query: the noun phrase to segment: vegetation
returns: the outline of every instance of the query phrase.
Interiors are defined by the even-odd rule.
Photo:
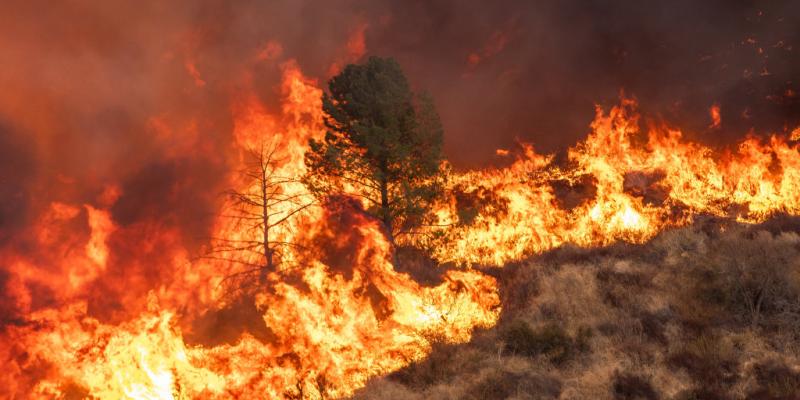
[[[398,63],[390,58],[371,57],[365,64],[349,65],[339,74],[329,81],[329,92],[323,95],[323,108],[327,132],[323,140],[312,140],[305,159],[309,172],[304,181],[319,198],[346,191],[364,199],[370,204],[368,211],[382,221],[391,240],[425,222],[428,205],[438,196],[442,151],[442,127],[430,97],[413,93]]]
[[[231,238],[211,238],[211,247],[203,257],[244,265],[245,269],[226,277],[225,281],[232,292],[245,291],[265,282],[267,274],[276,270],[282,262],[281,257],[283,250],[293,244],[275,237],[275,231],[280,228],[284,228],[291,219],[313,204],[313,198],[307,193],[286,192],[286,184],[297,183],[295,179],[278,175],[276,168],[282,160],[275,158],[280,142],[274,141],[268,144],[264,143],[258,148],[248,149],[246,153],[247,160],[243,169],[239,171],[244,190],[229,189],[225,193],[227,202],[222,217],[231,220],[235,227],[243,232],[254,233],[243,237],[235,236]]]
[[[659,398],[649,379],[633,374],[627,373],[629,374],[619,374],[615,376],[612,388],[612,391],[615,399],[622,400],[633,400],[637,399],[648,400],[655,400]]]
[[[797,313],[800,296],[797,283],[800,270],[800,218],[779,217],[764,224],[752,226],[721,220],[699,221],[692,226],[664,232],[645,245],[618,244],[598,249],[583,249],[567,246],[496,271],[501,287],[503,314],[497,327],[475,333],[471,342],[462,345],[436,344],[431,355],[387,377],[375,378],[355,395],[356,399],[674,399],[800,399],[800,326]]]
[[[556,365],[560,365],[571,359],[578,353],[587,348],[587,340],[591,335],[590,330],[580,329],[575,339],[570,337],[562,328],[555,324],[548,324],[536,329],[532,328],[529,324],[521,320],[517,320],[505,328],[500,337],[506,345],[507,350],[515,354],[531,357],[542,355]]]

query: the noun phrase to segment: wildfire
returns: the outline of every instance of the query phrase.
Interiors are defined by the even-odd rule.
[[[0,341],[0,354],[7,363],[0,392],[7,397],[172,399],[195,398],[315,398],[348,396],[370,377],[394,371],[426,355],[434,340],[466,341],[476,326],[493,326],[500,313],[496,280],[470,268],[443,272],[439,285],[425,286],[395,269],[391,247],[377,221],[367,215],[358,201],[345,197],[308,208],[270,233],[301,250],[282,251],[280,268],[268,274],[265,284],[248,298],[252,313],[224,314],[241,306],[225,294],[225,279],[243,272],[246,267],[213,259],[193,259],[169,230],[147,225],[136,251],[166,253],[165,283],[153,288],[140,278],[124,280],[129,287],[114,287],[120,312],[101,318],[90,311],[93,285],[119,258],[108,244],[134,229],[115,225],[109,210],[120,194],[115,185],[97,204],[72,205],[53,202],[30,232],[45,256],[33,256],[21,251],[3,250],[0,257],[10,267],[7,287],[25,318],[9,324]],[[626,99],[607,113],[598,107],[589,137],[569,150],[566,162],[557,162],[555,156],[539,154],[527,144],[511,167],[449,173],[446,199],[434,210],[440,221],[435,239],[416,239],[442,262],[501,265],[567,243],[593,247],[617,241],[643,242],[669,226],[687,224],[699,213],[734,217],[747,222],[760,221],[777,212],[800,214],[800,148],[777,135],[765,140],[746,138],[734,151],[718,154],[708,147],[685,141],[677,130],[655,125],[644,135],[640,130],[635,101]],[[269,140],[275,146],[276,175],[299,178],[304,172],[303,156],[308,139],[321,137],[323,129],[318,82],[304,76],[293,61],[283,64],[282,103],[280,110],[268,110],[252,95],[245,93],[234,101],[234,164],[244,165],[244,150]],[[219,217],[213,235],[228,240],[262,240],[261,232],[243,229],[240,223]],[[259,326],[253,331],[243,330],[230,339],[214,340],[215,329],[196,322],[204,318],[221,321],[219,325]],[[288,179],[280,188],[287,196],[306,197],[304,184]],[[234,173],[228,178],[232,187],[249,185]],[[148,286],[146,300],[133,289]],[[291,210],[278,207],[274,212],[287,215]]]
[[[347,396],[373,376],[392,371],[426,355],[434,340],[466,341],[475,326],[493,326],[500,311],[495,279],[471,270],[445,272],[439,285],[427,287],[393,268],[391,248],[378,222],[368,216],[357,202],[344,198],[327,205],[310,207],[272,232],[279,240],[296,243],[303,251],[283,251],[281,267],[268,276],[266,284],[250,298],[256,321],[247,321],[248,326],[261,324],[261,336],[244,331],[231,340],[214,342],[215,331],[195,322],[206,316],[218,316],[237,307],[223,289],[223,281],[248,267],[212,259],[190,260],[185,251],[176,251],[166,269],[173,272],[168,284],[149,291],[145,305],[129,294],[116,299],[125,305],[126,316],[107,320],[91,316],[85,293],[113,259],[108,243],[121,233],[108,212],[119,192],[94,205],[75,206],[55,202],[33,230],[40,246],[69,252],[63,260],[33,260],[21,254],[2,254],[2,258],[12,264],[12,285],[21,310],[27,310],[25,320],[8,328],[0,344],[0,353],[9,363],[0,393],[11,397],[171,399],[196,398],[322,398]],[[303,154],[309,138],[322,134],[321,91],[314,80],[305,77],[292,61],[283,65],[282,106],[278,113],[266,110],[254,96],[246,94],[233,104],[235,149],[239,163],[244,164],[244,149],[262,144],[265,139],[276,145],[276,175],[294,177],[304,174]],[[220,217],[214,229],[216,238],[260,240],[258,232],[243,229],[239,223]],[[35,283],[58,294],[52,306],[41,307],[27,288]],[[173,242],[170,232],[158,232],[162,237],[141,244],[145,251],[157,250],[157,246]],[[305,186],[292,179],[280,188],[290,195],[304,196]],[[31,262],[53,263],[52,276],[35,276]],[[63,244],[73,228],[84,221],[89,230]],[[233,172],[230,178],[231,186],[247,185]],[[270,212],[288,213],[279,207]]]
[[[467,264],[501,265],[569,242],[583,246],[598,246],[621,240],[637,243],[645,241],[667,227],[686,224],[699,214],[733,217],[744,222],[759,222],[776,213],[800,214],[800,146],[788,143],[787,138],[774,135],[765,141],[751,136],[742,141],[735,150],[718,154],[708,147],[683,140],[681,132],[662,125],[653,125],[646,134],[640,132],[635,100],[623,99],[621,104],[606,113],[599,107],[588,139],[569,149],[567,165],[555,165],[553,156],[536,154],[531,146],[525,146],[519,159],[508,168],[454,174],[450,180],[450,192],[455,194],[436,211],[445,226],[445,238],[430,244],[439,260]],[[462,218],[464,206],[478,210],[474,218]]]

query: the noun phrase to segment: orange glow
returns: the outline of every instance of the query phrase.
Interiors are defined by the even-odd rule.
[[[800,214],[800,147],[778,136],[763,140],[752,137],[744,139],[733,152],[716,154],[708,147],[683,140],[681,132],[664,126],[653,126],[645,135],[640,130],[634,100],[623,99],[621,104],[606,113],[599,107],[588,139],[571,148],[568,153],[570,169],[553,164],[553,157],[534,153],[532,146],[524,146],[523,153],[511,167],[455,174],[449,178],[451,190],[474,195],[491,192],[491,198],[474,220],[465,223],[459,219],[458,199],[454,197],[437,209],[444,237],[428,244],[441,262],[500,265],[568,243],[589,246],[605,245],[618,240],[641,243],[667,227],[687,224],[699,213],[733,217],[744,222],[759,222],[776,213]],[[563,198],[588,188],[594,189],[580,196],[578,202],[568,207],[561,203]],[[557,196],[557,189],[568,193]]]
[[[108,245],[124,229],[116,227],[108,210],[119,197],[119,189],[110,185],[95,205],[76,206],[54,202],[37,226],[36,234],[42,249],[52,248],[68,257],[47,260],[56,266],[51,275],[35,275],[30,263],[36,261],[17,254],[0,254],[12,266],[15,295],[26,314],[26,323],[9,327],[0,345],[0,355],[12,361],[2,382],[2,395],[41,398],[81,397],[144,399],[207,398],[211,399],[310,398],[346,397],[370,377],[392,371],[426,355],[434,339],[456,342],[469,340],[473,327],[494,325],[500,312],[495,279],[470,269],[444,272],[441,284],[425,287],[392,266],[392,250],[378,222],[366,214],[358,203],[345,199],[307,209],[271,232],[279,240],[297,243],[304,251],[287,250],[280,256],[283,262],[251,299],[260,317],[255,322],[271,333],[265,338],[245,332],[223,343],[198,344],[187,339],[187,335],[213,336],[216,332],[196,332],[195,318],[232,306],[222,284],[224,278],[240,272],[247,267],[214,259],[191,260],[184,250],[177,249],[165,269],[173,274],[169,284],[150,290],[145,301],[120,287],[126,316],[107,321],[91,316],[84,291],[115,256]],[[267,141],[276,145],[276,175],[297,177],[305,173],[303,158],[308,138],[322,136],[321,92],[316,81],[305,77],[293,61],[283,65],[281,110],[267,110],[252,94],[244,93],[233,102],[235,163],[243,163],[245,150]],[[213,236],[229,239],[261,240],[258,232],[243,229],[236,221],[219,217]],[[37,299],[24,288],[35,281],[57,293],[57,307],[36,307]],[[157,247],[177,241],[168,230],[140,244],[140,251],[164,251]],[[288,181],[281,189],[287,194],[306,195],[303,184]],[[232,172],[229,183],[244,190],[240,174]],[[69,236],[70,228],[88,224],[82,234]],[[283,215],[291,210],[277,207],[272,211]],[[131,289],[140,283],[122,278]]]
[[[206,85],[206,82],[202,78],[199,70],[198,70],[195,62],[191,60],[187,60],[185,63],[185,67],[188,73],[192,78],[194,82],[197,87],[202,87]]]
[[[708,127],[715,129],[720,128],[721,124],[721,120],[720,107],[718,104],[713,104],[709,110],[709,112],[712,122],[710,126]]]
[[[192,260],[173,232],[152,226],[136,251],[168,253],[169,282],[147,291],[146,302],[134,289],[145,283],[127,280],[118,290],[121,309],[105,320],[91,315],[86,293],[116,257],[108,243],[133,228],[116,226],[109,210],[120,195],[118,187],[110,184],[93,205],[50,204],[31,233],[47,257],[4,251],[0,256],[10,267],[8,290],[26,322],[9,326],[0,345],[0,355],[12,361],[1,381],[3,395],[48,398],[68,396],[130,399],[344,397],[365,384],[368,378],[394,371],[426,355],[434,340],[468,341],[474,328],[495,325],[500,312],[497,281],[469,267],[443,272],[440,285],[424,286],[394,268],[392,250],[378,222],[366,214],[359,202],[345,197],[304,210],[269,234],[304,249],[283,251],[279,266],[249,300],[257,313],[248,326],[259,325],[269,334],[257,335],[247,329],[226,340],[211,340],[217,333],[194,323],[198,318],[237,306],[223,288],[224,279],[242,272],[249,267],[216,259]],[[588,138],[569,149],[566,162],[557,165],[555,156],[540,154],[526,144],[509,167],[447,173],[447,197],[434,211],[439,218],[438,235],[409,238],[430,249],[438,261],[462,265],[485,264],[498,266],[568,243],[597,247],[617,241],[644,242],[667,227],[688,224],[699,212],[756,223],[777,212],[800,214],[800,148],[777,135],[766,140],[749,137],[732,150],[717,154],[705,146],[683,140],[681,132],[658,124],[641,133],[635,101],[626,98],[608,112],[598,108]],[[267,141],[276,145],[276,175],[296,177],[305,173],[303,158],[307,141],[324,133],[318,82],[303,75],[294,62],[284,63],[280,110],[269,110],[246,91],[233,101],[235,164],[244,165],[244,151]],[[232,240],[262,240],[258,231],[244,229],[238,222],[219,217],[213,235]],[[280,187],[288,195],[308,196],[302,183],[291,181]],[[30,286],[47,288],[53,301],[44,307]],[[246,190],[239,174],[234,172],[229,178],[231,186]],[[275,207],[275,215],[287,215],[291,209]],[[36,269],[37,263],[53,264],[54,268]],[[258,254],[246,261],[258,264]]]
[[[0,221],[0,400],[7,399],[336,399],[349,397],[373,379],[391,374],[427,357],[442,344],[499,342],[495,359],[424,393],[443,397],[452,383],[479,394],[493,378],[521,378],[577,396],[570,386],[611,396],[609,386],[635,375],[636,354],[613,363],[604,353],[576,351],[579,360],[602,366],[584,382],[571,362],[524,373],[499,320],[512,322],[529,299],[549,301],[559,296],[534,296],[539,288],[510,281],[520,276],[545,286],[534,257],[562,246],[593,248],[621,243],[645,243],[663,231],[710,217],[755,224],[780,213],[800,215],[800,86],[791,73],[797,65],[797,19],[768,10],[754,19],[752,7],[680,9],[569,4],[558,2],[469,3],[359,2],[93,1],[40,2],[0,1]],[[351,154],[374,155],[371,167],[384,167],[387,150],[422,158],[444,149],[454,163],[495,165],[467,170],[442,162],[441,197],[417,190],[407,176],[383,192],[419,194],[431,214],[394,227],[421,224],[390,239],[375,209],[406,210],[420,206],[396,197],[371,204],[354,187],[398,176],[343,177],[342,193],[320,200],[303,182],[310,139],[323,140],[334,121],[325,122],[322,97],[330,78],[371,56],[396,57],[409,81],[380,76],[396,95],[366,97],[377,103],[362,107],[346,95],[340,103],[356,120],[346,124],[367,147]],[[652,319],[671,341],[656,354],[665,360],[679,350],[671,337],[688,330],[660,316],[665,301],[637,294],[648,303],[632,314],[612,311],[626,333]],[[665,123],[645,121],[635,100],[623,97],[615,107],[583,107],[590,100],[602,101],[618,86],[652,97],[654,115],[679,115],[701,132],[683,132]],[[252,151],[269,149],[275,198],[258,203],[241,193],[267,193],[266,185],[252,179]],[[566,344],[601,346],[614,338],[605,329],[583,344],[584,334],[601,327],[596,319],[563,324]],[[731,392],[755,391],[761,368],[742,357],[742,381]],[[669,375],[647,374],[654,388],[700,376],[678,368]],[[617,283],[591,276],[597,294],[617,295]],[[741,141],[717,148],[689,138],[730,138],[740,134]],[[349,90],[370,90],[373,82],[356,73]],[[549,319],[547,307],[523,317],[532,324]],[[431,169],[411,162],[403,171],[414,176]],[[543,138],[542,143],[509,144],[518,136]],[[396,382],[383,382],[385,393],[406,393]],[[661,332],[636,343],[655,349]],[[601,272],[632,272],[610,262]],[[676,15],[691,16],[673,27],[669,18]],[[741,352],[759,349],[769,343],[760,340]],[[361,115],[388,126],[366,126]],[[736,126],[753,127],[751,133],[729,131]],[[531,362],[555,358],[546,351]],[[783,133],[756,132],[766,125]],[[490,371],[507,360],[509,369]]]

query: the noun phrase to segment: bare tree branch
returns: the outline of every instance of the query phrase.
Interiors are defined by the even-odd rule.
[[[269,143],[263,142],[259,147],[247,149],[245,167],[238,171],[243,180],[243,189],[228,189],[222,193],[228,198],[225,212],[220,216],[234,221],[234,227],[248,233],[244,239],[217,237],[210,237],[211,247],[200,258],[243,265],[247,268],[227,275],[222,281],[233,291],[240,291],[245,287],[266,283],[267,274],[278,272],[278,266],[285,267],[283,259],[287,251],[303,249],[301,245],[274,237],[274,228],[282,226],[296,216],[316,203],[311,194],[304,191],[296,192],[296,186],[289,185],[300,183],[299,179],[280,175],[278,171],[284,160],[278,157],[279,144],[276,139]],[[251,279],[255,275],[259,275],[257,280]]]

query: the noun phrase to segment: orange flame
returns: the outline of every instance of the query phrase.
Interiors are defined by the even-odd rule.
[[[109,211],[120,194],[113,184],[94,204],[51,203],[31,230],[32,240],[42,248],[36,256],[3,248],[0,257],[8,267],[7,296],[25,317],[8,323],[0,341],[0,356],[7,360],[6,373],[0,377],[0,394],[7,397],[172,399],[179,398],[315,398],[348,396],[373,376],[388,373],[426,355],[434,340],[467,341],[475,327],[494,325],[500,313],[496,280],[470,268],[442,272],[439,285],[425,286],[394,268],[392,249],[377,221],[367,215],[357,201],[344,197],[306,209],[271,232],[278,240],[297,244],[282,254],[282,262],[250,300],[253,317],[233,338],[206,341],[231,325],[243,323],[218,317],[240,306],[223,291],[223,280],[243,271],[243,266],[211,259],[193,261],[175,233],[155,224],[143,226],[137,251],[163,254],[165,279],[153,281],[122,269],[113,289],[121,311],[102,317],[90,311],[93,285],[127,255],[113,254],[111,243],[136,227],[116,226]],[[593,247],[618,241],[643,242],[669,226],[685,224],[701,212],[755,223],[779,212],[800,214],[800,146],[775,135],[767,140],[747,137],[735,150],[716,155],[710,148],[683,140],[681,132],[657,125],[642,136],[634,100],[626,99],[607,113],[598,107],[588,138],[570,149],[564,164],[526,144],[511,167],[448,173],[447,198],[433,210],[440,220],[435,235],[406,239],[428,247],[440,262],[501,265],[567,243]],[[239,94],[233,106],[234,126],[233,167],[243,166],[245,150],[269,142],[276,145],[276,175],[296,177],[305,173],[303,158],[308,139],[323,136],[320,88],[291,61],[282,65],[281,108],[270,111],[252,93]],[[220,217],[215,222],[213,236],[234,240],[263,241],[263,233],[243,229],[237,222]],[[289,195],[306,196],[304,185],[289,181],[280,188]],[[244,190],[251,185],[234,172],[229,179],[230,186]],[[221,319],[211,330],[196,322],[207,316]],[[151,127],[168,136],[173,132],[156,117]],[[286,215],[292,211],[277,205],[273,212]],[[139,260],[125,266],[141,268]]]
[[[735,152],[716,156],[710,148],[683,140],[681,132],[657,125],[642,139],[634,100],[625,99],[607,114],[598,108],[589,138],[569,150],[568,169],[553,164],[553,157],[536,154],[530,146],[524,147],[525,154],[510,168],[468,172],[451,176],[451,190],[473,194],[492,193],[493,197],[475,219],[466,223],[460,220],[458,198],[452,198],[436,210],[445,229],[445,238],[426,245],[433,248],[439,260],[468,264],[501,265],[569,242],[584,246],[604,245],[617,240],[643,242],[667,227],[689,223],[695,215],[703,213],[721,216],[732,216],[743,222],[759,222],[776,213],[800,214],[800,157],[798,145],[790,145],[785,138],[774,136],[766,141],[751,137],[741,142]],[[594,189],[569,208],[563,205],[563,198],[588,188]],[[557,189],[567,187],[566,194],[557,197]]]
[[[130,315],[121,322],[106,321],[92,316],[83,292],[113,258],[108,244],[119,232],[107,210],[120,194],[112,190],[102,196],[102,205],[78,207],[55,202],[36,229],[41,247],[60,248],[63,231],[86,220],[88,232],[74,239],[83,250],[54,265],[63,265],[70,285],[62,286],[59,269],[50,276],[36,276],[28,258],[18,255],[0,255],[5,260],[13,261],[15,297],[26,314],[24,323],[8,327],[0,344],[0,355],[10,362],[8,376],[1,379],[3,395],[39,398],[82,397],[148,399],[200,398],[314,398],[347,396],[372,376],[392,371],[426,355],[433,340],[468,341],[473,327],[494,325],[500,312],[495,279],[472,270],[447,271],[439,285],[426,287],[393,268],[391,247],[377,222],[365,214],[358,203],[344,199],[325,207],[312,207],[275,229],[276,238],[300,244],[304,251],[286,251],[281,268],[273,272],[252,300],[266,336],[245,332],[223,343],[198,344],[186,337],[206,335],[192,322],[197,316],[210,315],[232,307],[220,286],[223,279],[240,271],[242,266],[211,260],[190,262],[185,251],[175,251],[168,269],[174,273],[167,284],[150,290],[145,305],[126,307]],[[241,156],[233,162],[244,163],[244,150],[267,141],[277,144],[277,175],[298,177],[304,173],[303,155],[309,138],[322,136],[321,92],[315,81],[304,76],[292,61],[283,65],[282,106],[277,112],[265,109],[254,95],[244,94],[233,104],[235,151]],[[64,286],[54,307],[39,307],[25,286],[38,280],[54,289]],[[262,240],[256,232],[244,230],[233,221],[219,217],[214,235],[230,239]],[[290,194],[304,194],[303,184],[288,182],[281,189]],[[230,183],[236,188],[246,184],[238,174],[231,174]],[[141,300],[129,295],[118,299],[126,305]],[[144,248],[160,245],[155,241],[141,244]],[[76,247],[71,243],[64,243],[64,249]]]

